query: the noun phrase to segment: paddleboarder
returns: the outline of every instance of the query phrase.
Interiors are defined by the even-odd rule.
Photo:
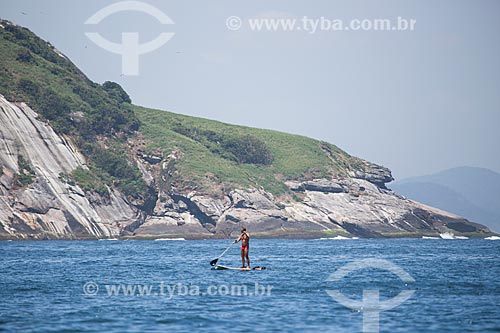
[[[241,247],[241,251],[242,267],[240,268],[245,268],[245,258],[248,264],[248,269],[251,269],[250,265],[249,254],[249,245],[250,235],[247,233],[246,228],[242,228],[240,236],[232,243],[237,243],[240,241],[242,242]]]

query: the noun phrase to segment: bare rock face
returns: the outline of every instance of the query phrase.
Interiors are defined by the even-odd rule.
[[[229,197],[224,197],[224,199],[218,199],[200,195],[194,195],[190,197],[191,202],[192,202],[199,208],[200,212],[204,214],[213,221],[215,222],[219,220],[225,210],[230,206],[231,202]]]
[[[68,184],[59,176],[69,174],[77,167],[87,168],[84,159],[67,138],[57,135],[49,125],[39,120],[37,114],[25,104],[13,104],[0,95],[0,163],[2,167],[0,194],[0,235],[41,238],[108,237],[118,235],[123,224],[131,223],[137,212],[125,202],[121,194],[111,191],[110,200],[97,200],[108,204],[94,204],[89,201],[82,189],[77,186]],[[20,173],[26,173],[20,166],[20,158],[31,168],[32,183],[25,185],[19,183]]]
[[[261,189],[234,190],[222,200],[194,193],[173,195],[171,201],[187,202],[184,209],[174,205],[157,214],[168,218],[150,217],[142,227],[136,230],[136,235],[181,235],[189,237],[233,237],[242,226],[255,235],[260,236],[297,237],[316,237],[328,235],[337,235],[371,237],[436,235],[443,232],[466,233],[489,233],[488,229],[481,225],[472,223],[460,217],[404,198],[388,190],[381,188],[366,180],[354,178],[347,178],[340,180],[320,179],[302,183],[288,182],[290,188],[303,194],[302,202],[290,201],[277,203],[272,195]],[[180,209],[182,214],[175,213]]]
[[[406,199],[367,180],[353,178],[342,180],[346,192],[342,193],[326,193],[322,191],[306,191],[306,196],[302,203],[296,203],[284,208],[290,218],[297,221],[304,220],[312,221],[328,227],[336,226],[351,234],[364,237],[405,236],[428,234],[437,234],[451,230],[456,233],[466,232],[490,232],[487,228],[481,225],[472,223],[458,216]]]
[[[229,195],[231,200],[233,208],[246,208],[256,210],[271,210],[276,209],[273,196],[269,193],[262,190],[257,190],[252,188],[245,191],[241,190],[236,190],[232,191]]]
[[[188,235],[200,237],[210,237],[211,233],[207,229],[203,227],[199,220],[194,216],[186,212],[177,214],[173,213],[162,217],[150,216],[146,220],[139,228],[135,230],[135,235],[156,236],[166,235],[171,236],[183,236]]]

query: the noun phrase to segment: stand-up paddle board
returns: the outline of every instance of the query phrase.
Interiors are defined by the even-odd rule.
[[[265,267],[257,266],[250,269],[251,268],[244,268],[232,267],[221,265],[217,265],[212,269],[219,270],[233,270],[242,271],[259,270],[263,270],[267,269]]]

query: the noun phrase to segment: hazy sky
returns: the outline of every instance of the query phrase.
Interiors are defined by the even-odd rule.
[[[137,12],[116,13],[94,26],[84,25],[85,21],[100,9],[118,1],[77,1],[0,0],[0,17],[27,27],[62,51],[93,80],[101,83],[108,80],[119,82],[130,95],[135,104],[232,123],[296,133],[331,142],[352,154],[389,167],[396,178],[421,175],[460,165],[488,167],[500,173],[500,1],[422,1],[330,1],[257,1],[212,0],[188,1],[145,1],[168,15],[175,24],[163,25],[148,14]],[[381,18],[394,20],[399,16],[417,21],[414,31],[318,31],[314,33],[303,31],[251,31],[247,20],[253,18],[285,18],[301,20],[305,16],[312,19],[344,20]],[[122,32],[139,32],[141,44],[166,31],[175,33],[174,37],[160,48],[139,58],[139,76],[121,76],[121,56],[102,49],[87,38],[84,32],[97,32],[110,41],[120,42]],[[238,31],[228,30],[225,19],[233,15],[241,18],[244,26]]]

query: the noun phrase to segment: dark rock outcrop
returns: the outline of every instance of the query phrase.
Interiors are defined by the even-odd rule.
[[[338,181],[329,180],[325,179],[316,179],[311,181],[299,182],[288,182],[289,187],[293,191],[298,191],[302,192],[307,190],[308,191],[314,191],[328,193],[341,193],[346,192],[347,188]]]
[[[381,166],[365,161],[364,162],[364,170],[362,171],[358,170],[353,172],[352,175],[353,177],[366,180],[376,185],[381,188],[386,189],[385,184],[386,184],[394,180],[392,176],[391,172],[388,168]]]

